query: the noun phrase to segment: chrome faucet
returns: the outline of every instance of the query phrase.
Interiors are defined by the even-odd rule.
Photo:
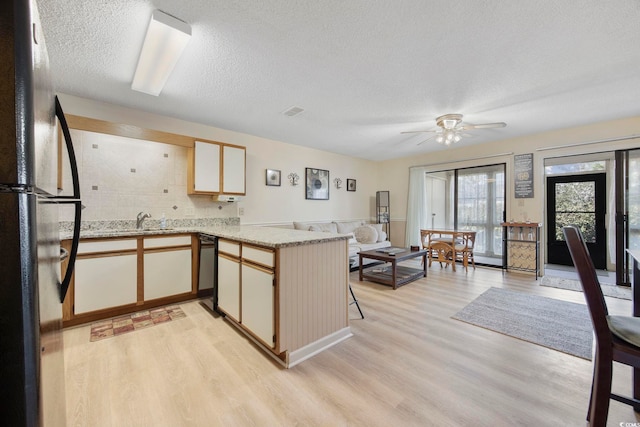
[[[151,218],[151,215],[147,213],[143,212],[139,212],[137,215],[136,224],[136,229],[141,229],[144,221],[147,218]]]

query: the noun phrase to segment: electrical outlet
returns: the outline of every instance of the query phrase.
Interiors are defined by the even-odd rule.
[[[242,207],[241,206],[238,210],[238,212],[239,216],[243,216],[244,214],[244,208]]]

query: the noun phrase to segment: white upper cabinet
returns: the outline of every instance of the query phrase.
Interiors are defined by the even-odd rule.
[[[188,181],[188,194],[224,194],[245,195],[245,147],[228,145],[214,142],[195,141],[193,148],[189,148]]]
[[[190,155],[190,164],[189,173],[192,178],[189,183],[189,193],[205,192],[216,193],[220,192],[220,145],[197,141],[195,141],[192,155]]]
[[[222,147],[223,151],[223,188],[222,193],[231,194],[245,194],[245,147],[225,146]]]

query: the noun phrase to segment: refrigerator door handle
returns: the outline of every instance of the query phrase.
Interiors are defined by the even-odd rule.
[[[64,303],[74,269],[79,243],[82,205],[80,199],[80,189],[77,165],[75,154],[68,125],[58,98],[56,95],[55,100],[55,105],[56,115],[59,121],[64,137],[71,168],[72,181],[73,187],[73,197],[62,203],[70,203],[74,204],[74,228],[71,248],[66,272],[60,287],[60,301]]]

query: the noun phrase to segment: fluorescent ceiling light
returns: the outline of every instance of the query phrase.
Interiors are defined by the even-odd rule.
[[[152,14],[131,87],[134,90],[156,96],[160,94],[169,76],[176,64],[191,36],[191,27],[186,23],[156,9]]]

